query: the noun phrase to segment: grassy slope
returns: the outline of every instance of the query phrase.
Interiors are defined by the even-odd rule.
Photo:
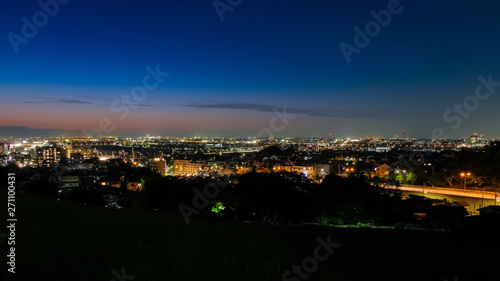
[[[498,270],[493,267],[495,259],[481,256],[490,253],[499,254],[498,237],[468,236],[453,234],[432,234],[354,229],[335,229],[320,227],[267,226],[263,225],[193,220],[190,225],[186,225],[179,213],[154,213],[129,210],[112,210],[23,194],[19,194],[17,200],[17,264],[15,278],[4,270],[0,276],[6,276],[3,280],[49,280],[53,281],[100,280],[107,281],[113,279],[112,268],[120,272],[122,267],[126,267],[126,273],[140,280],[280,280],[283,272],[312,254],[317,245],[315,238],[332,235],[334,241],[343,244],[326,262],[320,262],[318,270],[307,280],[445,280],[458,276],[460,280],[486,280],[487,276],[479,276],[484,272],[489,275]],[[6,243],[2,240],[0,262],[5,265]],[[5,223],[5,217],[1,217],[1,224]],[[487,264],[479,265],[484,260]]]

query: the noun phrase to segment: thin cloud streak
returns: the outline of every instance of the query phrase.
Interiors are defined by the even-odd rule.
[[[60,98],[40,98],[44,100],[42,101],[23,101],[22,103],[31,104],[35,104],[54,103],[75,104],[92,104],[92,102],[83,100],[76,99]]]
[[[74,99],[66,99],[60,98],[58,99],[54,99],[50,102],[56,103],[60,103],[75,104],[89,104],[92,102],[85,101]]]
[[[238,102],[240,103],[224,103],[202,104],[186,104],[182,106],[201,109],[205,108],[208,109],[217,109],[240,110],[250,110],[260,112],[273,112],[273,109],[277,109],[278,111],[282,111],[283,107],[262,104],[250,103]],[[361,118],[368,117],[373,118],[373,115],[367,112],[362,112],[339,110],[332,110],[328,111],[324,110],[320,111],[316,110],[304,109],[298,108],[286,107],[286,112],[293,114],[303,114],[308,116],[317,117],[338,117],[357,118]],[[379,115],[377,119],[381,119],[385,118],[385,116]]]

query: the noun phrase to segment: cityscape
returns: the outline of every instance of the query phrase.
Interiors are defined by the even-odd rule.
[[[216,0],[203,3],[180,1],[96,1],[62,0],[19,1],[8,0],[3,3],[0,78],[0,187],[3,205],[0,227],[0,260],[5,266],[0,280],[91,280],[120,281],[143,280],[385,280],[498,280],[496,255],[500,249],[500,198],[499,63],[499,3],[488,1],[474,3],[447,1],[436,3],[407,0],[367,1],[266,1]]]

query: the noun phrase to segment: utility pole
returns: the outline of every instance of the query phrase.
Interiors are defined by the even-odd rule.
[[[497,197],[498,188],[495,189],[495,195],[494,204],[496,207]]]
[[[481,206],[483,209],[484,205],[484,185],[483,187],[482,190],[483,188],[482,197],[482,202]]]
[[[461,177],[464,177],[464,193],[466,190],[466,182],[467,176],[469,176],[472,174],[469,172],[465,173],[461,173]]]

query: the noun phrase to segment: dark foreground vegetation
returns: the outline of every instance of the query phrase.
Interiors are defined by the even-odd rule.
[[[3,280],[76,280],[118,280],[112,272],[122,273],[122,267],[131,280],[162,280],[303,280],[297,277],[282,279],[283,273],[313,254],[314,249],[318,246],[317,238],[331,235],[331,239],[341,245],[309,275],[307,280],[452,280],[497,280],[498,275],[497,260],[494,256],[499,251],[498,234],[490,233],[451,233],[441,234],[422,232],[394,231],[363,229],[341,229],[322,226],[296,226],[233,222],[195,218],[187,225],[179,214],[169,211],[162,212],[128,209],[117,210],[87,205],[72,201],[58,201],[54,198],[34,196],[30,194],[18,194],[17,201],[16,274],[2,272]],[[2,242],[0,263],[6,264],[7,244]],[[3,225],[5,221],[4,215],[1,219]]]
[[[4,168],[5,172],[15,172],[20,189],[28,193],[84,203],[88,205],[125,208],[127,209],[176,212],[188,222],[193,217],[212,219],[216,218],[232,222],[246,222],[276,225],[294,225],[308,223],[316,223],[328,226],[336,225],[377,226],[416,226],[431,229],[440,228],[448,230],[464,229],[464,219],[467,213],[462,206],[433,206],[434,201],[402,201],[400,191],[382,189],[375,183],[370,184],[366,177],[353,175],[346,178],[335,175],[327,175],[320,183],[298,174],[290,172],[264,173],[253,172],[241,175],[228,176],[186,177],[161,176],[148,169],[129,169],[113,165],[104,169],[100,176],[90,175],[80,175],[88,180],[77,188],[61,188],[54,174],[57,169],[20,169],[15,166]],[[143,187],[142,191],[127,190],[126,186],[128,181],[141,182]],[[423,219],[416,219],[414,213],[430,213]],[[116,178],[117,187],[110,187],[109,182]]]

